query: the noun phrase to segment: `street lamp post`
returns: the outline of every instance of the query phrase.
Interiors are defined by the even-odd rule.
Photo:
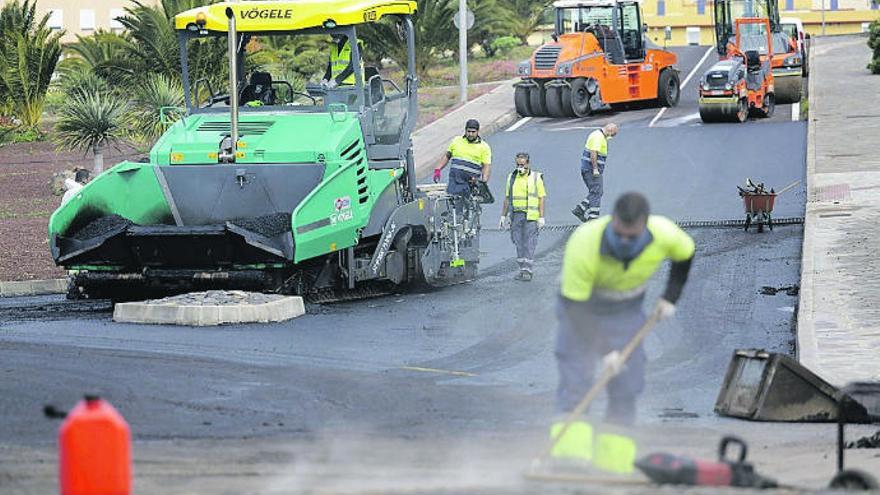
[[[459,36],[460,68],[460,98],[462,103],[466,103],[468,99],[467,94],[468,79],[467,68],[467,4],[466,0],[459,0]]]
[[[822,0],[821,17],[821,34],[824,36],[826,33],[825,12],[825,0]]]

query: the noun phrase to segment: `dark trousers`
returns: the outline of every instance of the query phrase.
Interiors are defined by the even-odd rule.
[[[604,159],[598,163],[598,169],[601,176],[595,177],[592,173],[592,164],[589,152],[585,151],[581,159],[581,172],[582,178],[588,190],[587,195],[581,203],[581,205],[589,218],[598,218],[600,213],[601,200],[604,192],[603,187],[603,182],[605,166]]]
[[[580,316],[572,317],[573,312],[565,310],[564,304],[581,304],[590,305],[594,302],[578,303],[560,301],[557,311],[559,322],[555,353],[559,372],[559,383],[557,391],[557,413],[570,413],[594,384],[594,376],[603,356],[615,350],[621,351],[647,320],[641,309],[643,298],[639,298],[621,303],[604,303],[597,306],[597,311],[577,311]],[[644,390],[645,378],[645,352],[640,344],[629,358],[624,368],[608,385],[608,408],[606,412],[606,421],[630,426],[636,419],[636,397]]]

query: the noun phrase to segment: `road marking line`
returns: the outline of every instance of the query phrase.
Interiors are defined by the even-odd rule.
[[[680,86],[679,91],[681,92],[696,73],[708,57],[716,47],[710,46],[696,65],[691,71],[685,79]],[[668,107],[663,107],[651,121],[648,127],[653,127],[654,125],[665,112]]]
[[[400,369],[411,371],[424,372],[434,373],[445,374],[456,376],[471,377],[475,377],[479,375],[467,372],[459,371],[446,370],[431,368],[409,366],[405,366]]]
[[[544,128],[544,132],[558,132],[562,131],[583,130],[592,130],[601,129],[601,126],[570,126],[572,127]]]
[[[516,130],[525,124],[529,122],[532,118],[533,117],[524,117],[507,129],[506,132],[512,132]]]
[[[791,119],[793,121],[799,121],[800,119],[800,102],[796,102],[792,104]]]
[[[715,48],[714,46],[710,46],[705,53],[698,63],[690,73],[680,87],[683,89],[712,52]]]
[[[663,107],[650,122],[648,127],[653,127],[656,122],[660,119],[667,109],[669,107]]]

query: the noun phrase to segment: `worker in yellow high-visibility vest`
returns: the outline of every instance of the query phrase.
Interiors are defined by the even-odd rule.
[[[615,123],[610,123],[590,133],[586,142],[581,159],[581,176],[587,188],[587,195],[571,212],[582,222],[594,220],[600,216],[601,199],[604,191],[603,186],[606,163],[608,152],[608,141],[618,134],[619,128]]]
[[[543,179],[543,174],[531,168],[529,153],[521,152],[515,156],[516,167],[507,178],[505,194],[499,226],[502,230],[511,229],[511,238],[517,250],[517,260],[520,270],[515,279],[523,281],[532,281],[534,258],[537,245],[539,230],[544,227],[545,221],[544,213],[546,192]]]
[[[352,86],[356,84],[355,72],[355,68],[352,62],[352,48],[347,36],[338,34],[334,34],[332,37],[333,42],[331,47],[331,51],[328,63],[322,80],[322,84],[330,88],[347,85]],[[359,41],[359,45],[361,60],[363,57],[363,47]],[[363,77],[364,71],[363,64],[361,61],[361,78]]]
[[[613,215],[601,217],[578,228],[568,241],[564,252],[559,310],[559,325],[555,352],[560,376],[557,392],[557,413],[570,413],[593,385],[595,368],[600,364],[615,374],[608,387],[608,407],[605,418],[605,424],[632,425],[636,417],[636,400],[644,386],[645,353],[640,344],[624,364],[619,353],[647,320],[642,310],[647,282],[667,258],[672,261],[671,273],[664,293],[653,310],[660,320],[671,317],[687,279],[695,251],[694,240],[673,222],[665,217],[650,215],[648,202],[642,194],[630,192],[621,196],[615,205]],[[636,452],[635,441],[624,433],[609,429],[594,433],[592,425],[585,421],[575,421],[553,450],[553,457],[589,461],[597,468],[620,473],[632,473]],[[551,431],[553,437],[562,427],[562,423],[555,423]]]

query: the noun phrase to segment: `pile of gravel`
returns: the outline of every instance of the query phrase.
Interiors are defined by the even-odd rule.
[[[875,435],[863,437],[853,442],[849,442],[846,444],[846,448],[867,449],[871,449],[880,448],[880,430],[874,434]]]
[[[269,238],[291,231],[291,213],[276,213],[268,215],[256,217],[237,219],[232,221],[231,223],[245,229],[263,236]]]
[[[101,236],[116,230],[121,230],[127,227],[133,223],[125,218],[114,214],[101,217],[91,222],[81,229],[76,232],[72,237],[78,240],[86,240]]]
[[[142,304],[153,305],[165,305],[170,304],[182,306],[225,306],[248,305],[259,305],[279,300],[285,298],[286,296],[275,294],[266,294],[234,290],[229,291],[217,290],[210,291],[190,293],[153,300],[145,301]]]

